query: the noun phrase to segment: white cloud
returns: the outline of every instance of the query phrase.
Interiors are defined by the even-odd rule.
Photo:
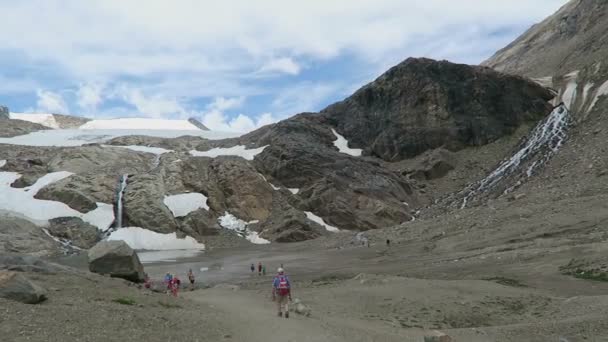
[[[101,104],[103,100],[102,96],[103,86],[97,83],[89,83],[87,84],[81,84],[78,89],[76,93],[77,99],[77,103],[81,109],[84,109],[87,113],[94,113],[97,111],[97,107]]]
[[[286,116],[303,112],[308,112],[317,110],[328,99],[330,95],[340,91],[341,85],[337,84],[331,84],[304,82],[288,87],[279,92],[272,103],[272,107],[282,116]]]
[[[282,73],[292,75],[297,75],[300,73],[301,69],[300,65],[295,62],[292,58],[285,57],[283,58],[273,59],[264,64],[260,70],[260,73]]]
[[[245,97],[241,97],[227,98],[223,97],[219,97],[215,98],[213,102],[208,105],[208,108],[212,110],[224,111],[230,109],[235,109],[241,107],[245,100]]]
[[[122,86],[115,89],[115,94],[127,103],[135,107],[139,113],[145,116],[154,117],[160,117],[168,115],[178,115],[182,117],[186,115],[186,111],[176,98],[167,98],[162,95],[154,95],[148,96],[142,93],[141,89],[126,87],[128,86]]]
[[[213,102],[208,105],[208,111],[204,113],[200,114],[201,122],[206,126],[212,130],[231,132],[248,132],[256,129],[260,127],[278,121],[272,115],[271,113],[265,113],[260,115],[255,118],[244,114],[238,114],[235,118],[230,118],[223,112],[229,109],[239,108],[243,103],[245,99],[241,97],[237,98],[229,98],[217,97]]]
[[[37,92],[38,99],[36,112],[48,113],[59,114],[68,114],[69,110],[68,107],[63,98],[60,94],[51,91],[38,89]]]

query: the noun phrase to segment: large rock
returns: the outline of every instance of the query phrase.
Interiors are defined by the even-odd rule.
[[[128,246],[124,241],[104,241],[99,243],[89,250],[88,254],[89,266],[89,270],[95,273],[109,275],[112,277],[122,278],[134,282],[142,282],[144,279],[144,269],[135,251]]]
[[[62,217],[49,220],[49,225],[48,230],[50,234],[58,238],[71,241],[72,245],[84,249],[88,249],[94,246],[101,238],[99,230],[94,226],[83,221],[82,219],[74,217]]]
[[[197,119],[193,118],[189,118],[188,121],[190,123],[198,128],[202,130],[209,131],[209,128],[207,127],[199,121]]]
[[[48,256],[56,254],[60,252],[59,244],[55,242],[52,238],[45,234],[43,230],[29,221],[0,213],[0,254],[17,253],[27,254],[35,256]]]
[[[3,118],[0,128],[0,137],[6,138],[7,137],[13,137],[27,134],[36,131],[50,129],[47,127],[39,124],[21,120],[16,120],[12,119],[8,120]]]
[[[163,202],[164,197],[168,192],[165,187],[162,175],[154,174],[141,174],[129,178],[127,187],[124,193],[123,204],[125,226],[145,227],[147,229],[161,233],[171,233],[177,231],[178,227],[178,223],[173,216],[172,212],[166,206]]]
[[[14,272],[0,271],[0,297],[3,298],[27,304],[37,304],[47,299],[47,294],[46,290],[31,281],[21,274]]]
[[[13,271],[22,272],[45,273],[54,273],[62,271],[67,271],[66,267],[56,264],[50,263],[34,256],[19,254],[4,254],[0,253],[0,271]]]
[[[88,173],[86,174],[76,174],[48,185],[39,191],[35,196],[35,198],[62,202],[72,208],[82,213],[86,213],[97,208],[97,202],[108,203],[114,203],[116,191],[119,182],[118,176],[114,174],[96,173]]]
[[[409,177],[419,180],[432,180],[444,177],[452,170],[455,168],[456,163],[456,159],[453,154],[453,153],[444,149],[438,149],[426,154],[412,169],[408,171]]]

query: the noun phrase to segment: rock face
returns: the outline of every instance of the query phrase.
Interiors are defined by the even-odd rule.
[[[128,246],[124,241],[104,241],[99,243],[89,250],[88,254],[89,266],[89,270],[94,273],[110,275],[112,277],[122,278],[134,282],[142,282],[144,279],[144,272],[143,267],[135,251]]]
[[[54,240],[45,234],[41,228],[26,220],[10,216],[0,214],[0,254],[13,253],[19,253],[37,256],[50,256],[59,253],[59,246]]]
[[[57,218],[49,220],[49,226],[48,231],[54,236],[61,239],[71,241],[72,245],[80,248],[87,249],[93,247],[100,239],[100,235],[97,228],[83,221],[79,218],[71,217],[66,217],[62,218]]]
[[[458,150],[468,146],[481,146],[512,133],[523,123],[538,121],[550,112],[551,106],[546,102],[554,97],[549,91],[527,80],[498,73],[488,68],[434,61],[429,59],[418,59],[410,58],[386,72],[375,81],[363,87],[350,97],[327,108],[321,113],[338,132],[347,138],[353,147],[362,148],[365,154],[375,156],[388,161],[396,161],[415,156],[431,149],[442,147],[452,150]]]
[[[167,192],[161,175],[143,174],[129,178],[128,186],[124,194],[124,204],[125,226],[145,227],[148,229],[164,234],[174,232],[178,229],[178,225],[171,212],[163,203],[163,197]]]
[[[453,153],[444,149],[436,149],[425,155],[424,159],[415,165],[412,170],[408,171],[409,177],[419,180],[432,180],[444,177],[449,171],[453,170],[456,163]]]
[[[203,124],[201,122],[194,118],[189,118],[188,121],[190,123],[198,128],[202,130],[209,131],[209,128],[208,128]]]
[[[80,127],[92,119],[76,116],[65,115],[59,114],[53,114],[53,116],[58,125],[62,129],[74,129]]]
[[[15,272],[0,271],[0,297],[11,300],[27,304],[36,304],[46,300],[47,296],[46,290],[32,282],[22,275]]]
[[[38,124],[26,121],[20,120],[9,119],[5,117],[2,121],[2,123],[0,126],[0,137],[5,138],[18,136],[41,130],[45,130],[49,129],[48,127]]]
[[[608,19],[608,2],[601,0],[571,0],[557,12],[540,23],[532,27],[512,43],[500,50],[483,64],[504,72],[538,78],[557,75],[562,75],[591,66],[605,69],[604,63],[605,57],[608,53]]]

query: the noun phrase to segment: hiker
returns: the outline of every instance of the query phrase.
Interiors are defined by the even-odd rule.
[[[386,242],[387,247],[390,247],[390,239],[387,239]]]
[[[171,292],[172,287],[172,283],[173,277],[170,273],[166,273],[165,277],[164,278],[164,283],[166,284],[167,290],[167,294]]]
[[[263,265],[262,270],[262,275],[265,276],[266,274],[266,265]]]
[[[289,310],[288,303],[292,300],[291,293],[291,286],[289,280],[282,267],[277,270],[278,275],[274,278],[273,283],[272,295],[273,301],[277,301],[278,313],[278,317],[283,317],[283,311],[285,314],[285,318],[289,318]]]
[[[192,269],[190,269],[187,275],[190,282],[191,291],[192,290],[194,290],[195,277],[192,271]]]
[[[252,273],[255,272],[255,266],[253,262],[250,266],[250,269]]]
[[[261,276],[262,274],[262,267],[263,267],[261,262],[259,262],[258,265],[258,275]]]
[[[151,283],[149,275],[146,273],[144,273],[144,288],[149,289],[151,288]]]
[[[171,292],[174,297],[178,297],[178,293],[181,283],[180,279],[176,276],[175,275],[172,279],[171,284]]]

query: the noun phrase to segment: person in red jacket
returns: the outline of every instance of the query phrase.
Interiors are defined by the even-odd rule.
[[[273,301],[276,301],[278,306],[278,316],[283,318],[283,313],[284,311],[285,318],[289,318],[289,310],[288,303],[292,300],[291,293],[291,285],[289,279],[285,273],[283,268],[279,268],[277,271],[278,273],[275,277],[273,281],[273,285],[272,294]]]

